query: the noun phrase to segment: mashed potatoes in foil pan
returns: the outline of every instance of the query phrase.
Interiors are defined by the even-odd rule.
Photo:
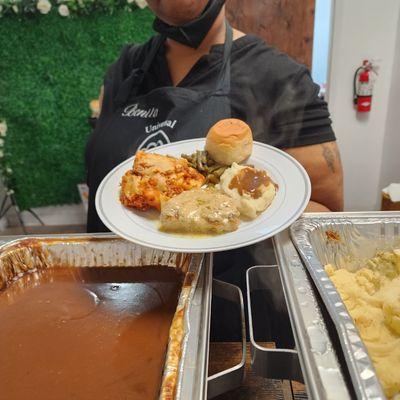
[[[381,252],[371,259],[367,261],[365,267],[353,272],[343,268],[335,269],[331,264],[325,265],[325,270],[339,292],[351,316],[355,322],[361,337],[366,346],[386,395],[389,398],[400,397],[400,249],[396,249],[392,252]]]
[[[291,237],[325,305],[339,339],[335,346],[335,351],[339,354],[343,353],[345,364],[350,375],[355,398],[371,400],[400,398],[400,213],[370,212],[356,213],[326,213],[305,215],[290,227]]]

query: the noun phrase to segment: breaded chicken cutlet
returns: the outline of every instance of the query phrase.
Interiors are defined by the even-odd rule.
[[[124,206],[138,209],[144,211],[153,208],[160,210],[162,201],[166,201],[184,191],[195,188],[199,188],[205,183],[205,177],[189,165],[187,160],[182,158],[177,159],[173,157],[139,151],[135,157],[133,168],[125,173],[121,180],[120,201]]]

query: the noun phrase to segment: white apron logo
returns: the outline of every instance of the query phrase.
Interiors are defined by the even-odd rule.
[[[138,103],[137,103],[127,106],[123,111],[122,116],[127,117],[151,118],[153,118],[157,117],[158,113],[158,109],[153,107],[149,109],[141,109],[138,107]]]
[[[170,143],[170,140],[166,133],[162,130],[158,130],[158,131],[150,135],[139,145],[137,150],[149,150],[153,148],[158,147],[162,145]]]

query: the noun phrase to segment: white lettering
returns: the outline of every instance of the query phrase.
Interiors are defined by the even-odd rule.
[[[151,118],[153,118],[157,117],[158,113],[158,109],[154,107],[146,110],[147,109],[140,109],[137,102],[134,104],[129,105],[122,111],[122,116],[127,117]]]
[[[146,133],[149,133],[154,132],[160,129],[161,128],[168,127],[172,129],[174,129],[175,126],[177,122],[177,120],[166,120],[153,125],[147,125],[145,128]]]

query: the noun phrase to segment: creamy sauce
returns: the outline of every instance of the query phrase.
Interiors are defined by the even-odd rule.
[[[245,193],[248,193],[252,198],[257,199],[261,197],[262,193],[260,189],[261,186],[268,186],[270,180],[268,176],[265,171],[262,171],[251,168],[243,168],[233,177],[229,185],[229,189],[237,189],[237,190],[241,196]]]
[[[219,234],[236,230],[239,225],[239,213],[232,199],[220,192],[210,189],[193,189],[182,193],[168,201],[163,207],[160,220],[161,224],[161,229],[168,232],[198,234]]]
[[[0,293],[0,377],[1,397],[8,400],[35,399],[47,400],[80,399],[90,400],[109,399],[158,399],[171,321],[175,311],[183,277],[172,268],[164,267],[130,267],[92,268],[53,268],[25,275]]]
[[[195,239],[205,239],[217,236],[219,236],[224,233],[197,233],[173,231],[170,231],[163,229],[160,224],[158,228],[160,232],[163,232],[176,237],[186,238]]]

